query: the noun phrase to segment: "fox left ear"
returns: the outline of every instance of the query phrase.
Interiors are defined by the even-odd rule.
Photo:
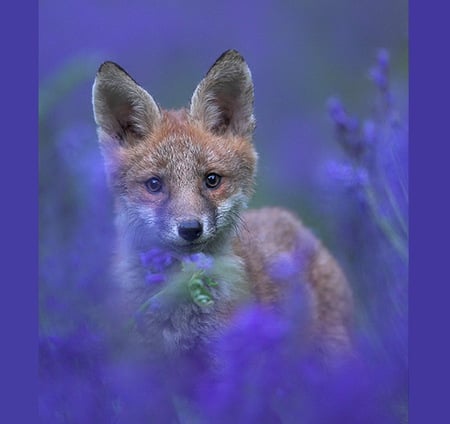
[[[245,137],[251,136],[255,127],[255,119],[253,113],[254,91],[251,73],[243,57],[235,50],[228,50],[220,56],[197,87],[191,100],[190,113],[193,118],[202,122],[209,131],[218,134],[230,133]]]
[[[129,144],[148,136],[160,120],[160,112],[159,108],[151,96],[130,77],[123,68],[112,62],[105,62],[99,67],[93,88],[93,99],[94,118],[99,128],[105,133],[124,144]]]

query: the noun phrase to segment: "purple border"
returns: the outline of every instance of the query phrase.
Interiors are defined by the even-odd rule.
[[[411,0],[410,5],[411,43],[411,107],[410,121],[411,135],[410,168],[411,182],[410,349],[411,378],[410,393],[410,423],[440,422],[448,401],[448,364],[450,353],[448,343],[449,277],[444,267],[449,261],[449,246],[438,247],[434,236],[447,234],[450,215],[449,205],[435,203],[436,199],[448,200],[448,158],[446,154],[450,144],[443,127],[450,119],[448,99],[441,96],[450,92],[448,81],[450,77],[449,57],[446,53],[448,34],[448,14],[436,12],[428,3]],[[2,99],[3,143],[2,180],[7,190],[2,207],[3,253],[5,271],[0,321],[2,325],[2,354],[0,372],[3,389],[0,413],[0,422],[36,422],[37,360],[37,148],[37,2],[31,1],[26,4],[9,2],[3,8],[2,34],[3,87],[8,92]],[[11,158],[20,158],[20,164]]]
[[[443,7],[437,9],[435,2],[431,4],[415,0],[410,3],[411,46],[410,51],[411,86],[410,119],[411,146],[410,153],[410,198],[411,202],[410,281],[410,424],[447,422],[441,418],[448,416],[450,370],[449,325],[450,296],[449,291],[450,278],[448,268],[450,262],[449,231],[450,210],[449,203],[449,174],[450,142],[447,129],[450,119],[449,95],[450,64],[447,41],[449,37],[448,16]]]
[[[0,38],[2,42],[1,54],[2,58],[2,165],[0,169],[3,184],[1,208],[2,218],[2,292],[0,309],[1,339],[0,379],[2,387],[0,415],[0,422],[32,423],[37,421],[37,328],[38,312],[37,265],[38,169],[37,68],[38,60],[37,35],[38,21],[36,0],[27,2],[6,2],[2,8],[2,21]]]

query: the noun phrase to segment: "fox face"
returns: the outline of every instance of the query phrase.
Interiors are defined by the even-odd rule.
[[[100,144],[105,161],[108,180],[115,197],[120,235],[130,245],[141,251],[155,246],[181,253],[203,252],[212,254],[221,250],[239,223],[240,212],[244,209],[253,191],[257,157],[251,139],[255,124],[253,113],[253,86],[250,72],[244,60],[237,51],[229,50],[220,57],[194,91],[189,108],[177,111],[162,110],[149,94],[132,79],[122,68],[111,62],[104,63],[99,69],[93,88],[93,103]]]

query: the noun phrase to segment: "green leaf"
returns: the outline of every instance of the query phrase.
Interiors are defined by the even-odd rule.
[[[189,281],[188,286],[189,292],[193,301],[200,306],[211,306],[214,302],[210,293],[206,288],[203,280],[201,277],[200,273],[195,273]]]
[[[218,283],[210,278],[211,277],[206,276],[205,275],[204,280],[207,286],[212,287],[217,287],[218,285]]]

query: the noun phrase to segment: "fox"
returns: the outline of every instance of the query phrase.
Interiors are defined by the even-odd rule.
[[[300,293],[308,299],[308,330],[298,335],[328,355],[352,352],[351,327],[353,311],[352,291],[343,270],[327,248],[293,212],[280,207],[247,208],[254,191],[258,157],[252,140],[256,122],[254,114],[254,89],[251,72],[243,56],[237,50],[227,50],[215,62],[194,90],[189,106],[180,110],[164,109],[122,67],[111,61],[104,62],[98,69],[92,91],[93,111],[108,184],[114,200],[117,234],[113,270],[118,308],[132,324],[130,330],[144,345],[167,354],[180,354],[202,346],[207,346],[224,332],[242,308],[252,303],[277,312],[286,305],[286,299]],[[301,287],[301,293],[291,288]]]

